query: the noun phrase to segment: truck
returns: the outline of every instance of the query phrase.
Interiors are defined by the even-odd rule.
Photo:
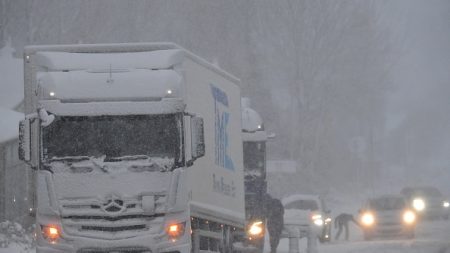
[[[110,253],[124,252],[131,253],[182,253],[206,251],[232,253],[235,235],[245,231],[245,211],[240,89],[238,79],[176,44],[168,43],[123,43],[115,44],[44,45],[24,47],[25,118],[19,125],[19,155],[35,172],[35,205],[37,252]]]
[[[268,135],[265,130],[262,118],[251,106],[250,98],[244,96],[241,100],[242,110],[242,129],[243,149],[244,171],[245,201],[246,219],[247,223],[246,236],[243,242],[247,249],[253,248],[253,252],[263,252],[264,248],[264,240],[266,223],[265,204],[267,191],[266,170],[266,143],[268,139]]]

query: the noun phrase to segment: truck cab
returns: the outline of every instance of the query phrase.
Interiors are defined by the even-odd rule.
[[[267,192],[266,169],[266,144],[268,137],[261,117],[255,110],[251,108],[250,98],[243,97],[241,101],[242,109],[242,126],[243,144],[244,166],[245,199],[247,230],[247,236],[249,245],[255,246],[259,252],[263,252],[266,219],[265,208],[265,199]]]
[[[242,149],[237,148],[235,153],[228,153],[240,140],[222,136],[216,139],[221,133],[228,133],[232,136],[240,135],[240,116],[232,111],[240,111],[240,107],[217,105],[219,99],[228,99],[230,103],[241,97],[235,79],[175,44],[133,44],[117,44],[37,46],[27,47],[25,51],[25,107],[27,115],[20,125],[20,157],[36,170],[36,206],[37,252],[72,252],[80,253],[103,252],[132,252],[138,253],[219,251],[219,242],[230,236],[230,231],[243,229],[243,218],[239,216],[244,204],[237,196],[242,190],[242,160],[234,158],[242,156]],[[220,120],[218,116],[227,115],[227,123]],[[225,171],[229,163],[233,164],[233,171]],[[232,241],[221,247],[230,250]],[[214,128],[218,121],[222,122],[222,128]],[[221,198],[222,207],[214,203]],[[212,241],[205,249],[205,240]],[[223,184],[218,187],[215,178]],[[205,99],[201,102],[198,97],[203,95]],[[230,146],[217,148],[224,143]]]

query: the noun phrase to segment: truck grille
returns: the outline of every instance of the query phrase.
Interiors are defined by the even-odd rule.
[[[101,201],[97,199],[71,200],[62,200],[60,206],[62,217],[62,224],[64,232],[70,235],[103,239],[118,239],[134,237],[146,233],[154,234],[160,232],[162,228],[164,220],[165,202],[165,196],[160,196],[155,199],[155,214],[147,215],[142,207],[142,201],[138,199],[132,199]]]

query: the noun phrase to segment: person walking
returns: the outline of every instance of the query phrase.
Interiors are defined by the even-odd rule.
[[[270,253],[276,253],[277,247],[278,247],[281,235],[284,225],[284,208],[280,200],[271,197],[268,193],[265,198],[265,210],[267,222],[267,229],[269,234],[270,244],[270,249],[271,247]]]
[[[341,214],[334,218],[334,225],[335,229],[338,228],[338,231],[335,237],[335,240],[338,240],[343,230],[345,229],[345,240],[349,241],[349,222],[353,222],[357,225],[359,226],[359,224],[354,218],[352,214],[345,213],[341,213]]]

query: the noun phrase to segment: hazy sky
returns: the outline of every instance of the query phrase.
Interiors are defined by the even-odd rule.
[[[394,88],[389,107],[391,114],[390,123],[396,123],[401,118],[412,112],[420,111],[425,107],[438,106],[443,102],[448,106],[450,86],[450,1],[444,0],[401,0],[392,2],[392,9],[387,11],[392,21],[388,26],[396,34],[395,43],[401,51],[399,55],[398,62],[395,66],[393,83]]]

